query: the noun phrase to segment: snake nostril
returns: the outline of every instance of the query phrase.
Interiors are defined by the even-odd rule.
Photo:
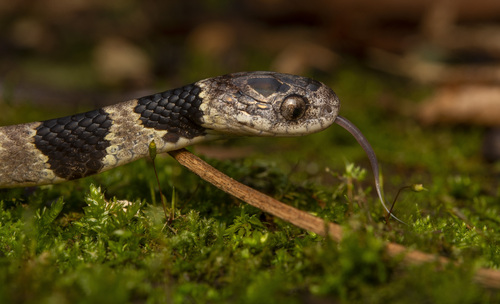
[[[323,111],[327,113],[328,114],[332,114],[334,112],[334,108],[331,106],[329,105],[327,105],[323,107]]]

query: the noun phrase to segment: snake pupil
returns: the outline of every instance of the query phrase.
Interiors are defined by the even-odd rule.
[[[290,120],[296,120],[302,117],[305,112],[306,108],[306,102],[304,98],[300,96],[295,95],[291,95],[286,98],[283,102],[280,109],[281,113],[285,119]]]

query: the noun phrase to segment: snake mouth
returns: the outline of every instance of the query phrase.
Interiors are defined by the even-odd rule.
[[[201,125],[205,128],[226,134],[249,136],[299,136],[317,132],[328,128],[334,121],[339,109],[340,103],[334,91],[322,83],[305,77],[269,72],[246,72],[226,75],[201,81],[196,84],[203,89],[203,101],[200,108],[203,113]]]

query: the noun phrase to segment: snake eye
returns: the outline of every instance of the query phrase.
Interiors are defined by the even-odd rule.
[[[306,110],[306,102],[305,98],[297,95],[292,95],[285,98],[285,99],[281,105],[280,109],[281,113],[285,119],[290,120],[296,120],[302,117]]]

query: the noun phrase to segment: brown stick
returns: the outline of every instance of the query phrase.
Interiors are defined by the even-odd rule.
[[[304,229],[318,234],[322,236],[328,236],[338,243],[342,240],[342,229],[339,225],[332,223],[328,223],[323,220],[308,213],[297,209],[272,198],[245,185],[238,182],[217,170],[196,156],[184,149],[169,152],[178,162],[202,178],[220,189],[253,206]],[[449,263],[448,259],[444,257],[429,254],[416,250],[411,250],[401,245],[394,243],[387,243],[385,247],[386,253],[392,257],[403,257],[403,262],[410,264],[419,264],[429,262]],[[481,284],[489,288],[500,288],[500,272],[492,269],[482,268],[476,271],[475,280]]]

